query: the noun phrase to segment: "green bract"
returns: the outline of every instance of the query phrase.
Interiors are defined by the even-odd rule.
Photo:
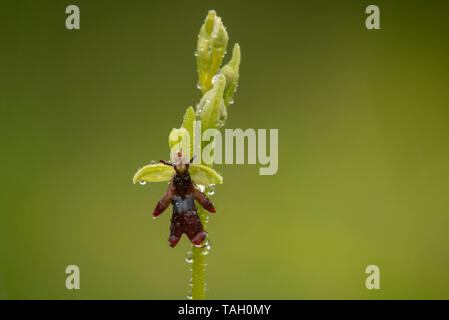
[[[189,107],[186,111],[186,112],[183,119],[182,128],[186,129],[190,136],[190,158],[194,157],[193,156],[193,143],[194,139],[193,128],[194,122],[196,119],[195,112],[193,108],[194,107]]]
[[[227,106],[232,103],[232,99],[238,85],[240,60],[241,60],[240,46],[236,43],[234,46],[231,60],[224,66],[221,68],[220,73],[224,75],[226,79],[226,85],[223,96],[225,105]]]
[[[197,115],[201,120],[201,127],[203,133],[206,129],[214,128],[218,128],[220,125],[220,120],[225,119],[226,117],[226,108],[224,104],[223,95],[226,83],[225,76],[221,74],[216,76],[214,83],[213,88],[204,94],[204,95],[197,106]]]

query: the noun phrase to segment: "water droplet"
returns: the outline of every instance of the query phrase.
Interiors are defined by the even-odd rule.
[[[195,50],[194,56],[198,57],[197,56],[199,55],[197,50],[196,52]]]
[[[187,299],[190,300],[192,300],[192,298],[193,300],[192,295],[187,295]]]
[[[197,185],[200,191],[203,192],[205,191],[205,186],[203,185]]]
[[[222,118],[224,119],[220,119],[218,123],[218,128],[220,128],[224,127],[226,118]]]
[[[187,263],[193,263],[193,253],[190,251],[188,251],[186,255],[186,258],[185,259]]]
[[[211,248],[210,241],[208,240],[206,240],[205,247],[205,249],[210,250]]]
[[[157,219],[155,218],[157,217],[153,216],[153,220]]]
[[[139,181],[139,184],[144,185],[148,182],[145,181]]]
[[[208,188],[208,195],[210,196],[214,195],[215,191],[215,185],[210,185]]]
[[[204,257],[205,256],[209,254],[209,250],[206,248],[204,248],[201,253]]]
[[[214,75],[214,77],[212,79],[212,84],[214,84],[216,80],[217,76],[218,75]]]
[[[229,103],[230,105],[234,103],[234,100],[232,99],[228,101],[230,102]]]
[[[150,164],[152,164],[152,165],[157,163],[157,161],[156,160],[152,160],[151,159]]]
[[[201,90],[201,85],[199,83],[196,85],[197,89]]]
[[[207,238],[203,246],[201,247],[203,248],[201,252],[202,256],[203,254],[204,256],[209,254],[211,247],[210,242]]]

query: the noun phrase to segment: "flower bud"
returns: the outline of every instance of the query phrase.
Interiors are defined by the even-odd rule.
[[[198,37],[197,50],[196,55],[197,57],[198,73],[199,80],[198,85],[204,95],[212,86],[212,80],[221,65],[227,46],[228,39],[228,35],[220,17],[217,16],[215,10],[210,10],[200,30]]]

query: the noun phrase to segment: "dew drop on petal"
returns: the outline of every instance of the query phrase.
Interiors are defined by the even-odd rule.
[[[210,196],[214,195],[215,191],[215,185],[211,185],[208,187],[207,194]]]

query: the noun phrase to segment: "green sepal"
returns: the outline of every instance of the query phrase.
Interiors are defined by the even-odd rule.
[[[151,164],[143,167],[137,171],[133,178],[133,183],[142,182],[159,182],[170,181],[175,173],[175,171],[173,167],[165,165],[161,163]]]
[[[222,184],[223,182],[223,178],[216,171],[211,168],[204,165],[196,164],[191,164],[189,170],[191,178],[197,185],[210,186],[208,185]]]

